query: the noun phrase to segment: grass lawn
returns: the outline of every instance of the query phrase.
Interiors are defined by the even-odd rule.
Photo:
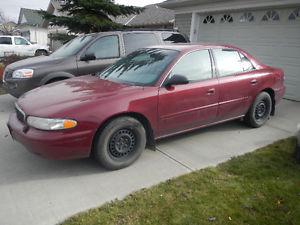
[[[5,94],[6,94],[6,93],[3,88],[2,85],[2,83],[0,83],[0,95]]]
[[[275,143],[251,153],[233,159],[214,168],[208,168],[179,177],[160,184],[149,189],[145,189],[132,194],[121,201],[117,200],[86,212],[77,215],[65,221],[62,225],[68,225],[123,224],[156,225],[154,224],[203,225],[209,224],[222,225],[232,224],[237,225],[300,225],[300,165],[296,163],[293,157],[296,141],[293,137]]]

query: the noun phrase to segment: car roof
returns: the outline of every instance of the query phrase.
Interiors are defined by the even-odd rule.
[[[176,44],[158,45],[147,47],[150,48],[154,48],[167,49],[181,51],[189,51],[194,50],[212,48],[210,49],[219,48],[226,48],[231,49],[240,50],[239,48],[231,45],[224,44],[206,43],[178,43]]]

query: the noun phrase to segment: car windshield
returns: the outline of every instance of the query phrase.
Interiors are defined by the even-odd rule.
[[[140,86],[150,86],[154,84],[159,78],[162,73],[171,62],[176,57],[179,52],[175,50],[159,49],[142,49],[132,53],[126,57],[120,60],[111,66],[101,73],[98,74],[99,77],[103,79],[107,79],[114,82],[130,84]]]
[[[74,55],[84,46],[94,38],[94,36],[90,35],[86,35],[84,36],[78,37],[68,42],[64,45],[51,54],[51,56],[55,57],[60,58],[66,57]]]

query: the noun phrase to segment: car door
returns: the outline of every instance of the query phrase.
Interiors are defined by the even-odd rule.
[[[118,35],[110,35],[104,36],[99,38],[86,48],[82,53],[78,55],[77,59],[78,75],[83,75],[90,74],[103,71],[107,67],[117,61],[121,57],[120,52],[120,41]],[[93,55],[96,57],[93,59],[86,59],[85,56],[91,56]]]
[[[257,91],[259,82],[260,82],[259,78],[255,76],[255,69],[250,61],[243,55],[239,51],[231,49],[223,48],[225,49],[213,49],[213,53],[216,64],[217,71],[219,79],[219,101],[218,120],[225,120],[237,117],[244,115],[247,111],[249,106],[249,102],[253,92]]]
[[[176,75],[180,75],[184,76],[188,79],[189,83],[184,85],[179,85],[168,87],[162,86],[159,90],[159,105],[158,109],[159,121],[159,130],[160,136],[165,136],[182,131],[195,128],[207,124],[214,122],[217,114],[219,93],[218,92],[218,79],[213,76],[213,72],[209,50],[198,50],[183,56],[173,68],[168,76],[167,80]]]
[[[34,49],[32,45],[25,39],[21,37],[14,37],[14,45],[15,43],[14,50],[15,54],[22,56],[33,56],[34,54]]]
[[[12,38],[10,37],[9,37],[4,36],[0,37],[0,57],[4,57],[5,55],[12,54],[13,52],[13,45]]]

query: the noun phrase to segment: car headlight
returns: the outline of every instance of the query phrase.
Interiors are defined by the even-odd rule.
[[[37,129],[44,130],[63,130],[73,128],[77,126],[77,121],[69,119],[54,119],[42,118],[31,116],[30,115],[27,119],[27,123],[28,125]]]
[[[12,78],[24,79],[31,78],[33,76],[34,70],[32,69],[20,69],[15,71],[14,71],[12,75]]]

